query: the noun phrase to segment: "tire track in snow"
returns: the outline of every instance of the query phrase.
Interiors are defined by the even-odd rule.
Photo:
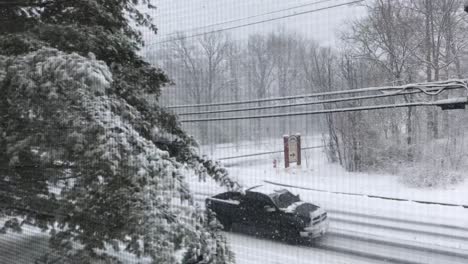
[[[247,256],[243,255],[240,259],[244,260],[241,264],[248,263],[259,263],[255,261],[260,260],[264,263],[271,263],[268,259],[262,258],[265,254],[269,254],[269,256],[280,261],[276,263],[299,263],[292,255],[296,253],[300,259],[307,259],[304,263],[315,263],[306,258],[311,254],[324,254],[320,250],[327,251],[334,254],[332,256],[348,257],[352,257],[344,263],[360,263],[364,261],[366,263],[409,264],[432,264],[447,263],[466,264],[466,259],[452,256],[447,256],[432,252],[425,256],[418,255],[419,252],[412,248],[389,245],[383,248],[381,244],[376,244],[371,241],[356,241],[354,238],[330,237],[324,241],[319,241],[314,243],[298,245],[292,245],[276,240],[268,240],[264,238],[245,233],[225,233],[232,245],[232,249],[238,253],[243,253],[250,252]],[[243,237],[242,242],[237,239],[231,239],[234,237]],[[288,252],[286,256],[277,252]],[[250,241],[255,241],[254,246]],[[253,259],[248,259],[251,255]]]
[[[360,213],[345,211],[330,209],[327,210],[327,211],[334,214],[350,215],[353,216],[369,218],[383,220],[391,221],[395,222],[411,224],[422,226],[435,227],[451,229],[459,230],[464,231],[468,231],[468,227],[464,227],[446,224],[433,223],[418,221],[404,219],[394,218],[383,216],[379,216]]]
[[[240,233],[224,232],[230,243],[230,247],[236,254],[236,260],[238,264],[255,264],[259,263],[280,264],[288,263],[301,264],[318,263],[341,264],[348,264],[352,263],[361,264],[376,264],[381,263],[368,258],[360,257],[352,257],[351,259],[349,254],[344,254],[324,249],[315,248],[311,246],[299,246],[286,244],[282,242]]]
[[[405,241],[397,242],[388,240],[385,238],[380,238],[372,237],[368,234],[359,233],[353,232],[352,235],[350,231],[333,228],[328,233],[329,236],[333,236],[341,238],[345,238],[355,240],[371,243],[385,245],[394,247],[398,247],[425,252],[438,254],[453,257],[460,258],[468,260],[468,251],[456,250],[438,246],[434,246],[424,245],[420,243],[414,244],[410,244],[406,242],[413,242],[411,241]]]
[[[424,230],[401,227],[394,225],[381,224],[377,223],[368,222],[360,221],[349,219],[341,218],[330,215],[330,220],[338,222],[342,222],[356,225],[365,226],[384,229],[405,232],[422,234],[431,236],[440,237],[465,241],[468,243],[468,237],[461,235],[455,235],[447,234],[439,232],[435,232]]]

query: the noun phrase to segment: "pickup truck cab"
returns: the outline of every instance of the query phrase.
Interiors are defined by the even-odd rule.
[[[237,224],[252,227],[256,230],[267,231],[287,239],[308,238],[310,239],[319,237],[327,232],[329,225],[327,214],[323,209],[316,205],[309,203],[300,200],[299,196],[293,194],[286,189],[276,190],[271,190],[263,188],[263,186],[255,186],[243,192],[225,192],[206,199],[206,208],[214,212],[217,218],[224,227],[225,230],[230,230],[233,224]]]

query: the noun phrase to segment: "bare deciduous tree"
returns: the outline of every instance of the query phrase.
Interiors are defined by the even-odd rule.
[[[178,93],[185,102],[198,104],[219,101],[219,97],[224,91],[228,79],[226,76],[229,68],[229,64],[227,59],[229,47],[231,42],[227,35],[221,33],[205,34],[195,41],[190,41],[182,35],[178,36],[163,49],[163,53],[166,53],[163,60],[163,67],[173,78],[176,84],[176,88],[182,92]],[[206,143],[215,138],[213,134],[217,127],[211,124],[202,123],[198,125],[200,132],[201,142]]]
[[[294,84],[298,81],[299,69],[299,55],[298,53],[299,39],[297,35],[286,33],[283,28],[278,34],[271,34],[270,36],[272,40],[271,51],[274,62],[274,72],[279,96],[283,97],[294,94],[296,88]],[[279,127],[282,133],[290,133],[290,130],[296,118],[292,117],[288,118],[288,122],[280,122]],[[287,124],[289,131],[286,129]]]
[[[253,98],[263,98],[267,97],[274,79],[273,78],[274,62],[272,50],[272,41],[271,36],[255,35],[251,35],[248,40],[247,49],[246,68],[249,73],[249,80],[251,91]],[[256,120],[251,123],[253,128],[255,127],[256,134],[255,138],[259,139],[263,122],[259,120]],[[261,106],[260,102],[257,106]]]

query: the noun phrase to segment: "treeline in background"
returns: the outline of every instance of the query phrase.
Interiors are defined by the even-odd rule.
[[[371,87],[467,78],[468,58],[468,16],[463,11],[463,0],[379,0],[365,6],[367,14],[357,20],[347,21],[337,33],[340,41],[333,47],[322,45],[313,39],[283,28],[267,34],[252,34],[242,40],[233,39],[227,32],[211,33],[194,38],[180,33],[171,41],[146,50],[146,57],[170,75],[175,85],[164,88],[160,102],[166,105],[197,104],[244,100]],[[427,187],[452,184],[463,180],[462,171],[468,168],[468,144],[466,135],[468,131],[468,117],[465,110],[443,111],[436,107],[410,108],[327,114],[316,116],[292,116],[276,118],[190,123],[183,126],[203,145],[231,142],[258,141],[263,138],[280,138],[284,134],[299,132],[304,135],[322,134],[327,156],[331,162],[337,162],[350,171],[375,171],[404,175],[403,180],[410,185]],[[317,105],[220,114],[185,116],[186,119],[195,118],[294,112],[306,110],[337,108],[443,99],[451,95],[464,95],[460,92],[444,92],[437,96],[415,95]],[[185,108],[185,112],[215,110],[233,108],[228,106]],[[273,103],[257,103],[235,106],[239,108],[265,106]],[[272,102],[282,104],[295,101]]]

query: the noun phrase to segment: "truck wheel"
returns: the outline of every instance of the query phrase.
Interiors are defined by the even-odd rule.
[[[283,236],[284,240],[286,243],[296,245],[301,243],[303,239],[300,235],[298,231],[294,228],[295,229],[290,229],[283,233]]]

